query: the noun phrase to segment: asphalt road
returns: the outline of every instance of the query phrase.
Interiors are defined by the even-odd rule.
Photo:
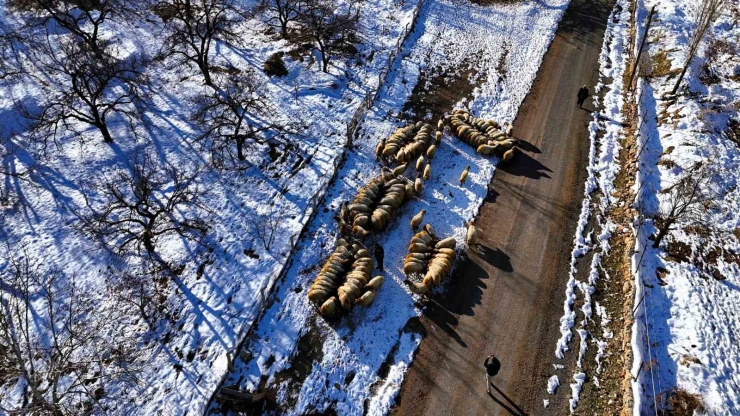
[[[429,304],[421,320],[425,337],[408,372],[394,413],[398,415],[451,415],[566,414],[567,385],[560,388],[562,397],[544,409],[546,380],[551,374],[569,264],[570,254],[586,176],[590,112],[576,108],[575,95],[580,86],[587,84],[592,91],[598,76],[598,58],[607,21],[614,0],[573,0],[565,14],[541,67],[532,89],[522,106],[514,125],[514,135],[522,141],[522,150],[512,162],[496,169],[491,191],[476,220],[480,246],[456,271],[446,295]],[[483,361],[491,353],[498,355],[502,365],[492,397],[485,392]],[[590,98],[583,107],[593,109]]]

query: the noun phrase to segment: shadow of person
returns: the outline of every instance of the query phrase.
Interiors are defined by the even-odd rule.
[[[513,159],[507,162],[503,162],[498,165],[496,169],[515,176],[524,176],[533,179],[540,179],[541,177],[550,178],[548,174],[543,172],[551,172],[551,170],[538,161],[522,151],[517,149]]]
[[[508,405],[496,397],[493,393],[489,391],[488,394],[494,401],[502,407],[510,414],[516,416],[527,416],[529,415],[525,412],[514,402],[499,389],[495,384],[491,383],[491,385],[494,389],[508,404]]]

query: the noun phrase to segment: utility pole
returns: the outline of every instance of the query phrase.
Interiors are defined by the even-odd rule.
[[[646,26],[640,46],[637,57],[633,65],[633,67],[629,82],[627,88],[628,92],[631,91],[633,79],[638,69],[641,56],[649,30],[653,17],[655,13],[655,9],[656,5],[651,8],[648,18]]]

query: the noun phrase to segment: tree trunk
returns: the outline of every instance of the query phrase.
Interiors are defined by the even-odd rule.
[[[236,141],[238,157],[239,160],[245,160],[245,156],[243,153],[243,145],[245,140],[242,138],[237,138]]]
[[[670,221],[666,221],[663,227],[659,228],[659,231],[652,246],[654,248],[659,248],[660,244],[662,240],[667,234],[673,224],[673,220],[668,220]]]
[[[675,95],[685,75],[690,64],[693,59],[692,55],[687,61],[683,68],[682,72],[681,72],[677,81],[671,93],[671,95]]]
[[[287,25],[287,21],[285,22],[281,21],[281,37],[284,39],[288,39]]]
[[[205,85],[212,87],[214,87],[211,77],[210,73],[210,69],[208,63],[204,60],[199,60],[198,65],[198,66],[202,73],[204,77],[205,83]]]
[[[98,127],[103,137],[105,143],[112,143],[113,139],[105,123],[101,123],[96,127]]]

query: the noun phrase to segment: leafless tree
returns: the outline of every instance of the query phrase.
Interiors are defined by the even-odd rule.
[[[346,13],[337,13],[338,6],[332,0],[311,0],[305,7],[300,17],[302,37],[315,43],[316,49],[320,52],[323,72],[328,72],[328,66],[333,54],[345,53],[355,48],[352,44],[356,38],[356,18]]]
[[[275,233],[281,226],[286,217],[285,212],[285,207],[281,205],[278,209],[273,204],[268,212],[249,216],[248,219],[249,224],[254,235],[262,244],[265,250],[269,251],[275,238]]]
[[[0,409],[12,414],[48,414],[57,415],[80,414],[83,408],[86,412],[101,411],[100,400],[105,397],[110,383],[119,382],[134,385],[140,369],[136,344],[120,331],[119,312],[113,307],[102,307],[91,291],[84,289],[59,271],[43,272],[32,265],[27,254],[21,257],[8,257],[0,289],[0,353],[0,371],[11,379],[16,378],[23,393],[22,407],[18,409]]]
[[[99,57],[103,56],[108,42],[101,39],[100,35],[103,24],[114,16],[122,20],[133,15],[133,1],[119,0],[31,0],[31,4],[37,11],[38,20],[30,20],[31,24],[45,26],[51,21],[71,34],[82,47],[89,50]]]
[[[18,49],[21,40],[17,32],[14,31],[3,22],[0,20],[0,81],[19,75],[23,73],[23,69]]]
[[[56,140],[60,130],[73,132],[76,136],[81,137],[83,133],[75,129],[77,123],[94,128],[100,133],[104,141],[109,143],[115,141],[109,129],[109,118],[114,114],[124,115],[131,123],[139,114],[131,107],[135,100],[139,99],[141,93],[138,86],[146,81],[143,71],[147,61],[137,54],[124,59],[116,59],[117,52],[114,47],[108,47],[100,57],[88,51],[72,39],[54,36],[47,34],[46,41],[37,43],[31,56],[34,62],[35,75],[44,87],[46,100],[42,102],[39,111],[26,110],[23,114],[33,122],[33,129],[44,143],[50,140]]]
[[[263,0],[260,4],[260,10],[269,14],[270,16],[267,21],[271,23],[276,21],[283,39],[287,39],[289,36],[288,30],[291,23],[298,22],[301,13],[305,5],[306,1],[304,0]]]
[[[159,239],[168,235],[177,234],[186,238],[192,238],[194,232],[204,232],[208,229],[204,221],[185,214],[186,208],[206,210],[199,202],[202,192],[194,182],[198,172],[185,174],[172,167],[159,167],[147,153],[143,151],[143,155],[134,160],[131,170],[120,170],[106,180],[99,191],[103,200],[100,208],[93,207],[90,198],[86,198],[91,214],[76,213],[80,221],[77,226],[81,231],[103,240],[107,245],[111,245],[122,251],[133,245],[138,251],[143,247],[149,255],[154,253]]]
[[[195,64],[202,73],[206,85],[213,86],[210,55],[214,42],[219,41],[230,43],[237,42],[239,38],[234,29],[242,14],[233,0],[166,0],[159,4],[170,11],[168,22],[170,33],[164,43],[165,49],[163,54],[174,56],[178,66],[187,63]]]
[[[693,224],[698,224],[710,226],[707,222],[707,210],[719,196],[712,185],[712,180],[715,172],[707,164],[698,163],[689,169],[685,170],[673,185],[660,192],[666,196],[666,200],[661,206],[660,212],[655,221],[658,232],[653,243],[653,248],[658,248],[662,240],[673,228],[678,223],[689,221]]]
[[[675,94],[679,87],[691,62],[694,58],[702,41],[713,23],[718,18],[722,11],[724,6],[724,0],[699,0],[694,11],[694,21],[695,25],[689,41],[686,53],[687,57],[682,70],[672,91],[672,94]]]
[[[282,134],[289,128],[274,121],[276,109],[271,106],[269,100],[262,94],[262,87],[256,80],[254,74],[250,69],[243,72],[218,79],[218,89],[208,91],[192,100],[196,109],[192,119],[205,127],[205,131],[200,136],[200,140],[209,140],[211,149],[214,155],[214,160],[222,159],[224,154],[231,154],[234,145],[236,148],[237,158],[241,161],[247,159],[243,149],[248,142],[266,143],[271,140],[280,140]]]

